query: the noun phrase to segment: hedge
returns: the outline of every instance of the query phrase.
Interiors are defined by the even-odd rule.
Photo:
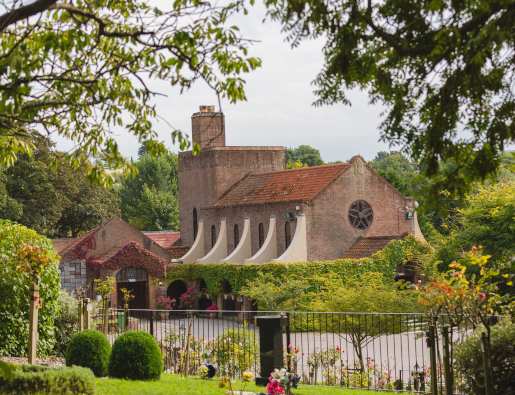
[[[221,280],[227,280],[231,286],[233,294],[238,294],[242,287],[246,285],[248,281],[254,279],[258,272],[269,273],[278,278],[282,278],[292,275],[297,275],[305,278],[315,275],[320,275],[332,272],[338,274],[344,278],[356,275],[358,277],[367,272],[380,272],[387,281],[394,281],[397,264],[423,260],[422,259],[430,250],[430,246],[410,235],[402,240],[393,240],[382,250],[375,254],[371,258],[355,259],[342,259],[331,261],[321,261],[286,263],[273,262],[262,264],[248,264],[244,265],[225,263],[201,264],[197,263],[173,264],[167,269],[166,282],[170,283],[176,280],[193,281],[202,277],[206,283],[206,292],[217,296],[221,291]]]
[[[11,379],[8,379],[4,376],[0,374],[0,394],[17,394],[40,395],[49,394],[53,395],[58,394],[62,395],[83,394],[87,395],[94,394],[95,379],[93,374],[90,369],[78,367],[66,368],[55,368],[39,365],[30,365],[24,364],[14,368]]]

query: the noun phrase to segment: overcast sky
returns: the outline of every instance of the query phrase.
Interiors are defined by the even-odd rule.
[[[294,147],[305,144],[319,149],[324,161],[346,160],[357,154],[372,160],[378,151],[389,149],[387,144],[378,142],[381,106],[369,106],[366,92],[354,91],[348,93],[352,106],[336,105],[315,108],[312,82],[322,67],[322,41],[305,41],[297,48],[291,49],[280,29],[280,24],[268,21],[264,24],[265,8],[258,1],[246,17],[238,17],[235,22],[246,37],[258,40],[250,49],[250,55],[262,58],[263,67],[244,76],[248,101],[234,104],[222,100],[222,107],[226,121],[226,145],[246,146],[281,146]],[[168,96],[155,98],[158,114],[174,127],[191,136],[191,116],[202,105],[215,105],[219,111],[217,97],[201,80],[191,89],[181,95],[177,89],[158,81],[150,84],[151,88]],[[138,139],[120,133],[117,139],[123,156],[137,158]],[[178,147],[172,147],[170,134],[171,128],[162,121],[155,125],[155,129],[169,148],[178,152]],[[58,143],[58,149],[67,150],[71,146],[59,138],[54,138]]]

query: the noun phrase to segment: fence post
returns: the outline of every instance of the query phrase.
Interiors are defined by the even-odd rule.
[[[123,328],[124,333],[128,331],[128,325],[129,321],[128,312],[128,305],[126,302],[124,305],[124,330]]]
[[[483,362],[485,378],[485,395],[491,395],[491,378],[490,374],[489,353],[487,337],[485,332],[482,332],[481,337],[481,349],[483,356]]]
[[[286,313],[287,320],[286,331],[286,341],[287,343],[286,348],[288,357],[287,360],[287,365],[288,363],[287,369],[290,373],[291,359],[291,357],[292,349],[288,348],[291,343],[290,326],[290,312]]]
[[[104,324],[105,324],[103,329],[106,336],[108,335],[109,316],[109,307],[107,298],[105,298],[104,301]]]
[[[445,382],[446,394],[453,394],[453,375],[451,367],[450,354],[449,328],[446,325],[443,329],[443,360],[444,366]]]
[[[36,364],[37,342],[38,316],[39,294],[39,284],[33,284],[32,286],[30,302],[29,321],[29,333],[28,356],[28,364]]]
[[[90,325],[91,321],[91,310],[92,306],[90,302],[90,298],[85,298],[84,302],[85,308],[85,329],[87,330],[91,329]]]
[[[437,380],[437,375],[436,352],[436,330],[435,325],[429,325],[429,332],[426,333],[427,339],[427,345],[430,349],[431,381],[431,395],[438,395]]]
[[[150,311],[150,333],[153,337],[154,333],[154,318],[153,320],[154,312],[152,311]]]
[[[79,297],[78,309],[79,315],[79,330],[82,331],[84,330],[84,306],[82,301]]]

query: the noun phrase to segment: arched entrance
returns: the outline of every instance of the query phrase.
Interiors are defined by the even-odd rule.
[[[212,299],[210,299],[209,300],[205,294],[207,287],[205,280],[201,278],[200,281],[199,287],[199,291],[204,293],[204,295],[200,298],[199,303],[199,310],[205,310],[209,307],[213,305]],[[210,295],[211,298],[214,296]]]
[[[148,309],[148,274],[145,269],[133,267],[128,267],[121,270],[116,274],[117,300],[118,308],[123,308],[124,301],[123,298],[122,288],[126,288],[128,290],[132,290],[132,294],[134,297],[129,303],[129,309]]]
[[[236,301],[232,298],[236,299],[234,295],[231,298],[232,291],[232,287],[228,281],[226,280],[222,280],[221,284],[223,300],[223,310],[232,310],[232,311],[236,310]]]
[[[174,311],[179,309],[180,299],[181,295],[182,295],[187,292],[187,287],[185,283],[181,280],[176,280],[169,284],[169,285],[167,289],[167,296],[171,298],[172,300],[175,299]]]

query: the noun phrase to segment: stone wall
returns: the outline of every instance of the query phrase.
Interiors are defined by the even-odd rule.
[[[86,289],[87,284],[87,280],[86,267],[85,260],[71,260],[61,259],[59,266],[61,283],[61,289],[65,290],[69,293],[75,292],[77,286],[81,286]]]

